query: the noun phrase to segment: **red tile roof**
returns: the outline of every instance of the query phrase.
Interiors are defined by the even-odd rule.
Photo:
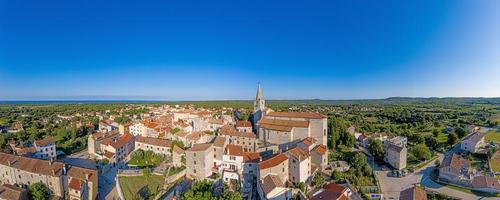
[[[211,147],[213,145],[209,143],[205,143],[207,144],[196,144],[191,147],[192,148],[187,149],[187,151],[204,151]]]
[[[184,152],[184,150],[178,146],[176,145],[174,145],[173,152],[174,152],[178,154],[183,154]]]
[[[13,155],[0,152],[0,165],[3,165],[37,174],[40,174],[52,176],[61,176],[62,174],[63,163],[55,161],[55,162],[33,158],[18,156]]]
[[[70,181],[68,186],[70,189],[77,190],[79,191],[81,188],[82,183],[81,182],[80,180],[76,178],[72,178],[71,181]]]
[[[36,146],[40,146],[38,147],[45,146],[55,144],[55,140],[54,137],[48,136],[50,137],[43,138],[45,139],[37,140],[34,142]]]
[[[254,162],[252,163],[260,162],[261,156],[259,152],[243,152],[244,163],[245,162]]]
[[[348,200],[349,198],[343,194],[343,193],[348,189],[344,187],[334,183],[329,183],[331,184],[328,184],[323,187],[323,191],[310,198],[310,200]]]
[[[239,121],[236,123],[236,127],[252,127],[252,125],[250,121]]]
[[[109,159],[111,159],[115,154],[115,153],[107,151],[105,151],[104,154],[105,157]]]
[[[118,149],[124,146],[129,143],[133,143],[135,137],[130,134],[124,134],[124,135],[120,137],[117,141],[110,144],[113,148]]]
[[[305,160],[305,159],[309,158],[309,152],[306,151],[301,148],[297,147],[296,147],[294,148],[293,148],[287,151],[288,154],[292,156],[301,161]]]
[[[403,200],[427,200],[427,194],[425,190],[419,187],[415,186],[416,187],[409,188],[400,192],[400,199]]]
[[[227,146],[226,144],[225,153],[226,155],[239,156],[243,156],[243,147],[239,145],[228,144]]]
[[[171,145],[171,141],[166,139],[154,138],[138,136],[135,138],[135,142],[138,143],[148,144],[150,145],[162,147],[170,147]]]
[[[296,118],[300,118],[317,119],[321,119],[328,118],[324,115],[318,114],[319,113],[307,112],[271,112],[266,115],[268,116],[279,117]]]
[[[472,186],[475,188],[490,188],[498,190],[500,190],[500,184],[498,180],[494,177],[486,176],[477,176],[473,178]]]
[[[8,184],[4,184],[0,186],[0,199],[17,200],[28,200],[28,191],[25,189]]]
[[[322,144],[320,144],[316,146],[313,150],[317,152],[317,153],[321,155],[325,155],[325,154],[327,150],[326,146]]]
[[[271,174],[264,177],[262,185],[262,189],[265,194],[267,194],[269,193],[276,188],[280,187],[284,187],[283,181],[281,180],[279,176]]]
[[[213,146],[220,147],[224,147],[224,146],[226,143],[226,138],[219,136],[218,135],[215,139],[213,144],[215,145]]]
[[[272,130],[289,132],[291,131],[293,127],[298,127],[305,128],[309,127],[309,123],[308,121],[304,121],[284,120],[277,120],[265,118],[260,121],[260,126],[263,128]]]
[[[284,162],[288,161],[288,157],[282,153],[280,154],[274,155],[274,156],[266,160],[259,163],[259,168],[261,169],[265,169],[269,168],[274,167]]]
[[[309,146],[313,145],[316,141],[317,140],[311,137],[306,137],[308,138],[304,138],[302,141],[302,144],[303,142],[306,146],[310,147]]]

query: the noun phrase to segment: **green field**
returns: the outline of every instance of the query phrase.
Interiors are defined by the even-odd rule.
[[[119,181],[125,200],[142,199],[153,199],[163,187],[164,181],[164,177],[162,176],[151,174],[147,180],[144,176],[120,176]]]
[[[497,130],[493,130],[489,132],[488,132],[485,137],[485,141],[490,142],[495,142],[500,143],[500,132],[495,131]]]

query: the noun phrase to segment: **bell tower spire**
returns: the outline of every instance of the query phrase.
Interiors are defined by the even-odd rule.
[[[264,114],[265,106],[265,102],[262,91],[260,81],[258,84],[257,93],[254,101],[253,120],[253,125],[254,133],[255,131],[258,135],[258,124],[259,122],[262,118]]]

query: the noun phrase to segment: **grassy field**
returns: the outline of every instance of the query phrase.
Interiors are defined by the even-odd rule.
[[[500,132],[495,131],[497,130],[493,130],[489,132],[488,132],[485,137],[485,141],[489,142],[493,141],[494,142],[500,143]]]
[[[123,176],[119,177],[120,184],[125,200],[142,199],[153,199],[163,187],[164,181],[163,176],[151,174],[147,181],[144,176],[131,176],[127,177]]]
[[[442,144],[442,143],[446,143],[447,142],[448,136],[445,134],[440,132],[437,138],[438,142]]]

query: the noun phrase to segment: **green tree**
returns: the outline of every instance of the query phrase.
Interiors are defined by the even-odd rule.
[[[231,191],[227,190],[222,193],[222,195],[218,198],[221,200],[243,200],[243,198],[241,194],[242,193],[236,192]]]
[[[379,160],[383,160],[385,153],[385,149],[381,141],[376,139],[371,139],[371,142],[369,147],[369,151],[375,158]]]
[[[313,187],[321,187],[325,184],[325,180],[323,176],[319,174],[316,174],[313,178],[311,182],[311,183]]]
[[[144,178],[148,181],[151,176],[151,169],[148,167],[147,167],[143,169],[143,174]]]
[[[432,133],[434,137],[438,137],[440,132],[440,130],[438,129],[433,129]]]
[[[448,135],[447,144],[451,146],[455,144],[456,143],[458,139],[456,134],[455,133],[451,133],[449,134]]]
[[[431,158],[432,156],[430,151],[428,147],[424,144],[418,144],[414,146],[411,151],[412,151],[412,153],[416,158],[417,159],[421,161],[427,160]]]
[[[213,181],[203,180],[201,181],[195,181],[190,187],[188,191],[183,194],[183,198],[181,199],[190,200],[217,200],[214,193],[212,185],[213,185]]]
[[[456,129],[455,127],[455,132],[458,138],[462,138],[466,135],[466,131],[461,127],[457,127]]]
[[[47,186],[44,184],[40,182],[38,182],[31,184],[29,187],[29,196],[31,200],[45,200],[49,198],[50,194],[50,192]]]
[[[331,177],[334,182],[338,182],[343,178],[343,174],[339,171],[337,170],[333,170],[331,174]]]

